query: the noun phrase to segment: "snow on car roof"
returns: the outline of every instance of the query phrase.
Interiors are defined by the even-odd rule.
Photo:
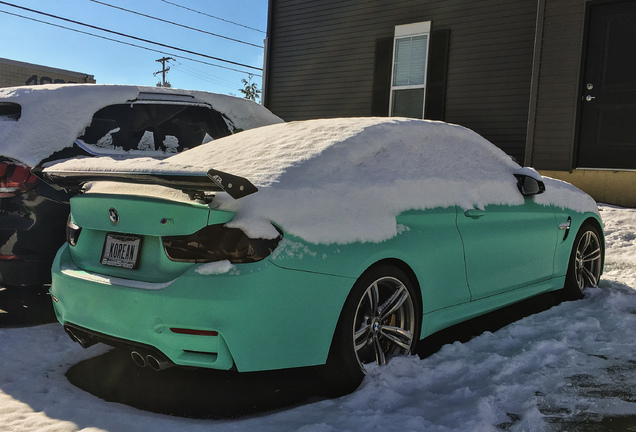
[[[211,168],[247,178],[260,190],[238,201],[221,194],[214,201],[220,208],[237,212],[231,225],[244,229],[249,235],[263,237],[276,236],[268,221],[280,224],[286,231],[316,243],[347,243],[355,241],[381,241],[397,235],[396,216],[405,211],[440,207],[483,208],[488,204],[523,205],[524,197],[518,192],[515,172],[540,177],[530,168],[522,168],[501,150],[471,130],[442,122],[397,118],[338,118],[284,123],[262,127],[223,138],[160,161],[149,159],[130,161],[105,160],[101,158],[75,160],[54,165],[56,170],[72,170],[115,171],[189,173],[204,173]],[[531,198],[542,204],[554,204],[583,212],[596,211],[596,203],[587,195],[566,183],[547,180],[546,193]],[[119,192],[128,192],[130,185],[120,187]]]
[[[0,120],[0,155],[16,159],[30,166],[35,166],[54,153],[72,145],[75,139],[82,134],[91,121],[94,113],[105,106],[121,103],[134,99],[142,92],[156,92],[191,95],[207,103],[230,119],[236,129],[243,130],[283,121],[258,103],[235,97],[197,91],[124,85],[69,84],[47,85],[0,88],[0,103],[7,102],[17,103],[22,107],[19,121]]]

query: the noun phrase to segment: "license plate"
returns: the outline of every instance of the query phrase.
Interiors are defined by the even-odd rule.
[[[106,237],[101,262],[102,264],[111,266],[120,267],[128,269],[133,269],[137,267],[137,263],[141,240],[138,236],[109,233]]]

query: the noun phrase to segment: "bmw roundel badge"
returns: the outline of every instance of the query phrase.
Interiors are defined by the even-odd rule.
[[[108,212],[109,217],[110,221],[114,224],[118,224],[119,220],[119,215],[116,209],[114,208],[110,208]]]

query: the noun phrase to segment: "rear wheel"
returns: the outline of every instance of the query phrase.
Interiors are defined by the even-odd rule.
[[[579,231],[575,239],[566,277],[565,292],[568,299],[579,299],[583,297],[583,290],[588,287],[597,286],[600,279],[603,264],[604,254],[604,247],[600,231],[597,227],[590,223],[585,223]]]
[[[365,363],[385,364],[392,356],[413,354],[419,338],[421,314],[412,284],[406,275],[396,267],[383,265],[372,269],[361,276],[354,286],[345,304],[338,323],[327,363],[324,370],[328,383],[340,392],[352,391],[358,386],[365,373]]]

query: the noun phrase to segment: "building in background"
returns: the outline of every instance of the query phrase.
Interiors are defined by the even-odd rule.
[[[8,87],[30,85],[52,84],[65,83],[96,83],[94,76],[83,73],[65,70],[23,62],[0,58],[0,87]]]
[[[263,89],[263,104],[286,121],[323,117],[378,116],[403,116],[442,120],[472,128],[526,166],[533,166],[545,175],[566,180],[585,190],[599,201],[636,207],[636,18],[636,0],[359,0],[337,1],[311,0],[270,0]]]

